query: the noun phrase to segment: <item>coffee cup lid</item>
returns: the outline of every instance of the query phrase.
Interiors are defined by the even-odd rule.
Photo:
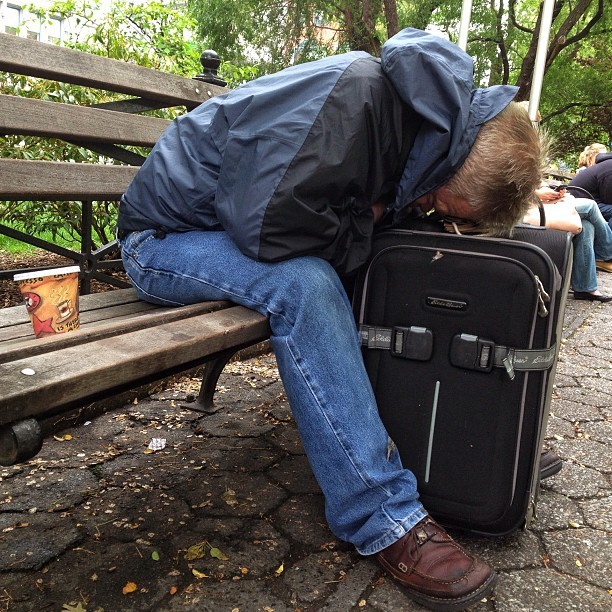
[[[31,272],[19,273],[14,275],[14,281],[24,280],[46,276],[58,275],[63,274],[68,274],[81,271],[79,266],[68,266],[66,267],[58,268],[35,271]]]

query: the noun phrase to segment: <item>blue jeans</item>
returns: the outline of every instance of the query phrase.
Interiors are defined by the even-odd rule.
[[[571,284],[574,291],[584,291],[588,292],[597,290],[596,260],[612,260],[612,230],[603,217],[596,203],[591,199],[576,198],[575,207],[581,218],[583,228],[581,233],[574,236],[573,241],[574,251]]]
[[[612,204],[604,203],[599,202],[598,205],[599,209],[602,214],[603,218],[607,221],[612,229]]]
[[[363,363],[356,326],[347,296],[333,268],[324,259],[304,257],[276,263],[258,262],[242,254],[225,232],[201,231],[168,234],[163,238],[156,238],[153,230],[131,233],[120,241],[125,268],[141,298],[157,304],[178,305],[209,300],[227,299],[268,316],[272,333],[271,342],[288,399],[311,467],[324,495],[328,523],[336,536],[353,544],[362,555],[373,554],[394,543],[427,515],[418,498],[416,480],[412,473],[402,467],[398,453],[381,422],[372,389]]]

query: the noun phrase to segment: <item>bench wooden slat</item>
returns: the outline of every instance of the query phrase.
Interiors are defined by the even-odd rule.
[[[85,403],[112,388],[116,391],[122,388],[132,387],[151,376],[157,378],[162,374],[183,370],[203,362],[206,358],[242,344],[247,345],[269,338],[269,327],[266,317],[240,306],[234,306],[223,310],[157,325],[154,330],[147,328],[98,340],[95,344],[95,355],[92,356],[91,343],[73,346],[54,352],[52,360],[45,354],[32,356],[0,365],[0,386],[4,392],[0,398],[0,425],[35,415],[39,417],[53,411],[54,407]],[[21,373],[27,367],[36,373],[30,376]]]
[[[112,111],[6,95],[0,95],[0,133],[52,137],[67,140],[80,140],[99,143],[136,145],[151,147],[170,123],[169,120],[154,117],[133,115]]]
[[[0,328],[0,363],[12,358],[8,353],[14,348],[23,346],[23,350],[31,350],[37,353],[54,350],[53,337],[35,338],[31,322],[27,320],[7,327]],[[80,337],[84,329],[105,320],[112,319],[128,319],[146,314],[155,309],[153,305],[147,308],[137,303],[117,306],[102,310],[94,311],[90,313],[80,313],[80,330],[76,335]],[[56,336],[62,339],[65,334]]]
[[[109,319],[134,317],[160,309],[154,305],[143,302],[134,302],[136,303],[123,304],[85,312],[81,312],[80,317],[81,329],[86,328],[99,322]],[[4,360],[4,352],[8,342],[13,342],[18,341],[27,342],[35,340],[31,323],[29,319],[0,328],[0,361]],[[32,348],[34,349],[39,345],[48,343],[51,338],[47,338],[43,339],[37,339]],[[57,340],[64,338],[64,335],[58,335]]]
[[[90,294],[81,296],[79,300],[80,312],[84,312],[101,308],[105,308],[110,306],[140,302],[135,290],[132,287],[127,289],[119,289],[106,292]]]
[[[0,70],[25,75],[44,78],[144,97],[153,97],[157,100],[166,100],[170,105],[181,105],[188,104],[195,106],[212,97],[226,91],[224,88],[193,79],[189,79],[125,62],[14,36],[8,34],[0,33]]]
[[[143,304],[147,303],[141,302],[133,288],[121,289],[98,293],[80,296],[79,301],[80,314],[93,310],[124,304],[136,303]],[[0,309],[0,329],[29,321],[29,317],[24,306],[14,306]]]
[[[34,337],[30,321],[0,330],[0,364],[19,359],[26,355],[38,355],[55,351],[79,344],[83,344],[127,332],[147,328],[153,328],[159,325],[231,307],[232,303],[225,301],[212,301],[181,307],[161,307],[143,302],[118,305],[103,309],[90,310],[81,314],[81,329],[62,334],[38,339]]]
[[[132,166],[85,164],[75,164],[64,162],[0,159],[0,199],[13,200],[80,200],[84,199],[105,200],[118,200],[136,174],[138,167]]]

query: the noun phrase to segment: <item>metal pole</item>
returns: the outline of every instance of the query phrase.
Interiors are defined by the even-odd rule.
[[[459,33],[458,42],[458,47],[465,51],[467,46],[467,41],[470,22],[471,18],[472,4],[472,0],[464,0],[462,4]]]
[[[528,108],[529,116],[532,121],[537,121],[538,110],[543,81],[548,45],[552,21],[554,2],[556,0],[544,0],[535,62]]]

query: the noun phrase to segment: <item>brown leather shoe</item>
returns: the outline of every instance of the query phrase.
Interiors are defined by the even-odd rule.
[[[458,611],[474,604],[493,590],[497,579],[495,572],[489,566],[472,556],[455,542],[431,517],[427,516],[399,540],[376,555],[379,562],[405,589],[409,597],[420,604],[433,610],[444,611]]]

